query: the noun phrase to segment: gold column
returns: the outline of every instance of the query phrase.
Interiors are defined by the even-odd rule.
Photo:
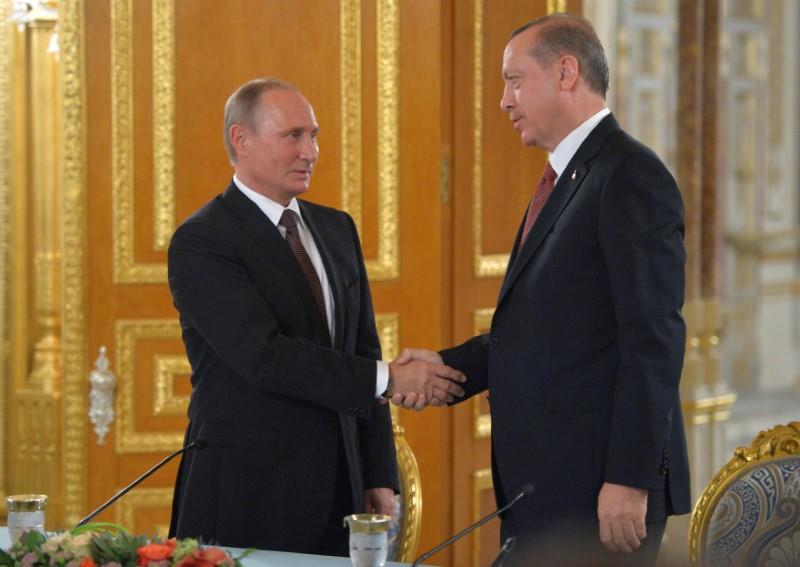
[[[61,348],[61,268],[57,141],[58,137],[58,64],[56,54],[49,50],[56,28],[55,2],[33,3],[20,24],[21,40],[18,44],[22,52],[14,79],[15,94],[21,95],[15,106],[16,155],[24,157],[25,167],[20,169],[14,185],[16,194],[24,194],[15,205],[15,241],[31,252],[31,264],[26,257],[15,261],[14,295],[25,300],[15,313],[17,319],[27,318],[33,321],[15,325],[15,387],[10,399],[12,420],[8,444],[13,460],[10,483],[16,491],[43,493],[50,495],[48,525],[60,520],[58,440],[62,367]]]

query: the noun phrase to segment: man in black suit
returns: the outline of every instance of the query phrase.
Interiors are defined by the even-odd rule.
[[[498,507],[508,503],[528,482],[535,486],[534,494],[522,500],[502,518],[502,538],[516,536],[516,565],[651,565],[655,562],[668,515],[690,512],[689,469],[679,390],[685,343],[685,327],[681,312],[684,296],[684,214],[681,196],[674,180],[655,154],[623,132],[605,104],[609,73],[603,49],[589,22],[577,15],[557,14],[531,22],[513,33],[504,53],[502,106],[526,145],[549,150],[549,162],[516,238],[489,332],[439,354],[409,349],[399,359],[443,362],[466,373],[465,398],[488,389],[491,407],[493,480]],[[418,397],[396,397],[394,403],[419,404]]]
[[[296,199],[307,190],[318,155],[318,126],[311,106],[294,85],[270,78],[251,81],[232,94],[225,107],[224,140],[235,174],[228,188],[183,222],[173,236],[169,249],[169,281],[192,371],[192,388],[186,442],[206,438],[209,448],[185,454],[178,470],[170,535],[197,538],[220,545],[348,556],[348,533],[342,518],[351,513],[392,513],[398,482],[391,418],[383,396],[416,392],[440,404],[463,392],[456,383],[464,376],[442,365],[422,362],[414,368],[383,363],[359,238],[353,220],[344,212]]]

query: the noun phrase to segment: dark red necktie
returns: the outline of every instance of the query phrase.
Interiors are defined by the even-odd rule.
[[[312,293],[315,302],[325,325],[326,331],[328,330],[328,324],[322,288],[318,275],[307,252],[303,246],[299,236],[297,224],[296,213],[290,209],[285,209],[279,223],[286,228],[286,239],[305,276]]]
[[[554,188],[554,184],[557,174],[548,161],[529,205],[522,235],[519,243],[518,250],[521,249],[532,227],[544,204]]]

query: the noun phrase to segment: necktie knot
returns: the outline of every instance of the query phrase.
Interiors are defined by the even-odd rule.
[[[295,212],[289,209],[285,209],[279,222],[283,226],[289,230],[297,228],[297,220]]]

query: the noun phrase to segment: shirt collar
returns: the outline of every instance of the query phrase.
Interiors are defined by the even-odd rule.
[[[549,158],[551,166],[556,172],[559,177],[565,169],[581,145],[602,119],[610,113],[610,109],[606,107],[601,110],[580,125],[561,141],[552,153]]]
[[[257,205],[262,212],[268,217],[273,224],[277,226],[282,216],[285,209],[289,209],[295,212],[298,217],[300,224],[306,229],[300,210],[299,205],[296,199],[292,198],[287,208],[263,195],[254,191],[248,187],[234,174],[233,178],[233,182],[242,193]]]

